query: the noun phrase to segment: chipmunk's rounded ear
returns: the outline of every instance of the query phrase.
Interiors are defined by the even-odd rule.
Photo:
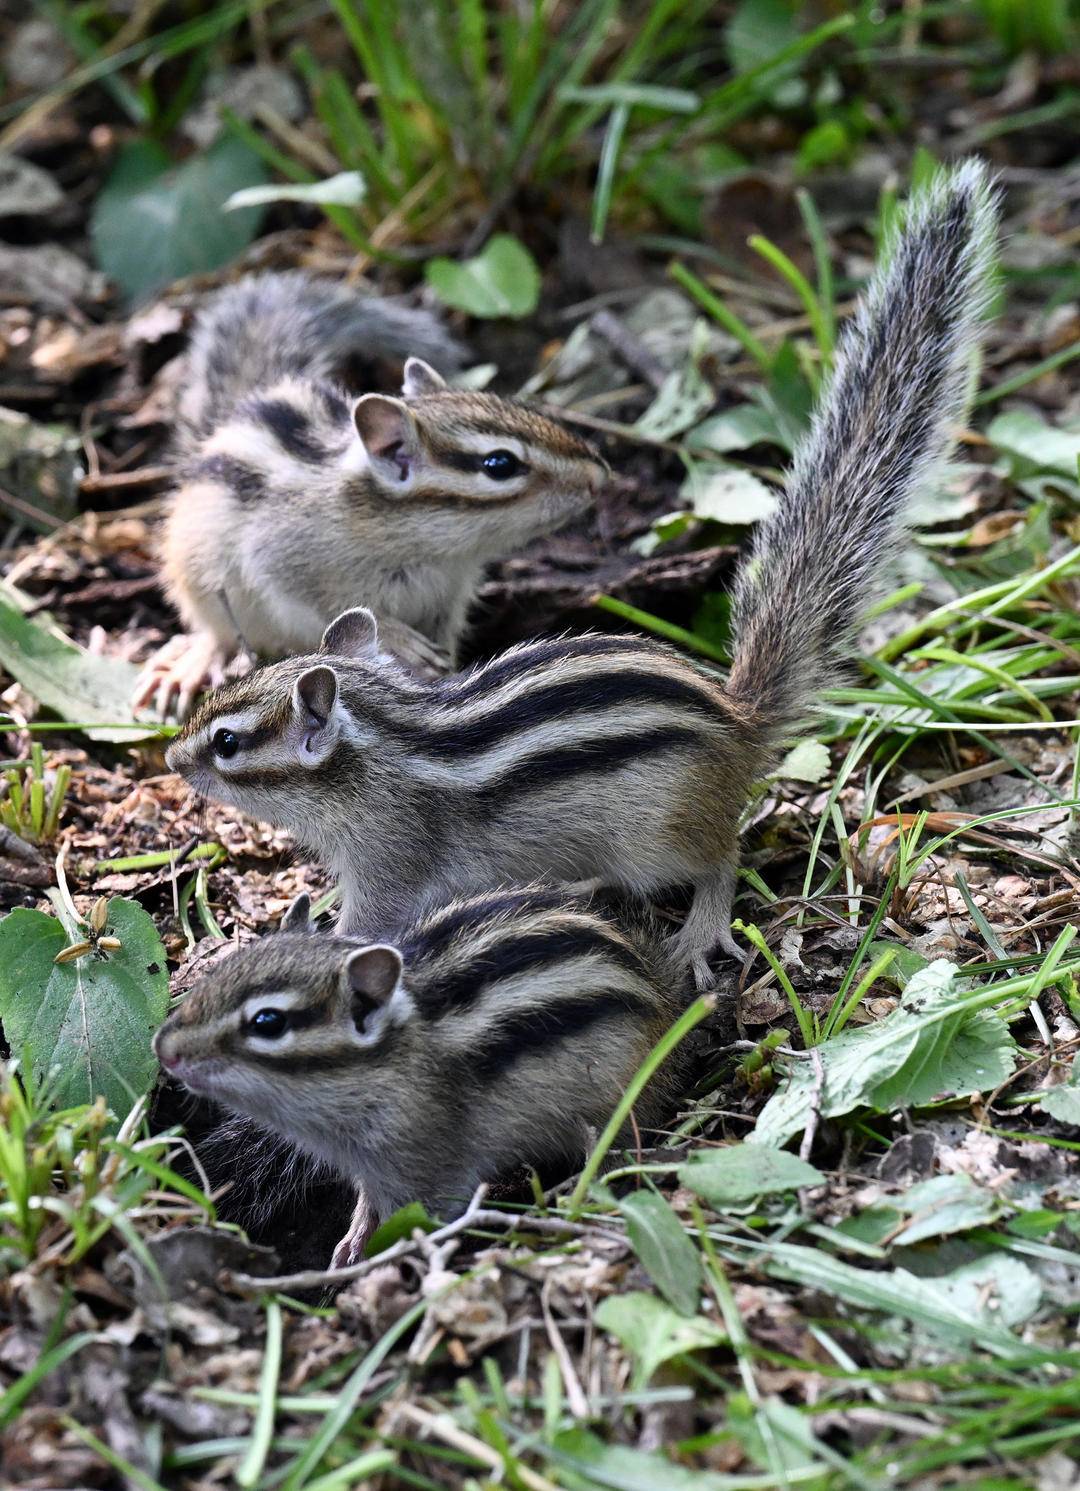
[[[402,390],[403,397],[408,401],[443,391],[447,388],[446,380],[433,368],[420,358],[410,356],[405,363]]]
[[[402,957],[396,948],[385,944],[376,944],[355,950],[348,958],[342,972],[342,988],[352,1004],[354,1020],[358,1028],[362,1028],[365,1013],[373,1006],[381,1006],[389,1000],[399,985],[403,967]]]
[[[296,712],[307,717],[311,723],[324,726],[332,714],[338,695],[338,677],[330,666],[318,665],[306,670],[296,681],[293,691],[293,702]]]
[[[344,612],[333,620],[327,627],[323,635],[320,646],[321,652],[347,658],[357,658],[376,655],[379,650],[378,628],[376,619],[371,610],[365,607],[357,607]]]
[[[280,933],[293,934],[308,934],[314,930],[311,918],[311,899],[308,893],[304,892],[297,895],[287,908],[282,917],[278,929]]]
[[[354,423],[368,455],[372,471],[391,487],[408,483],[421,456],[422,446],[416,422],[403,400],[378,394],[367,394],[358,399],[353,412]]]

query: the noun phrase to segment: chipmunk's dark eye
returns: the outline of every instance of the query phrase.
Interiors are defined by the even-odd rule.
[[[254,1013],[247,1022],[249,1032],[265,1039],[278,1039],[289,1029],[289,1020],[286,1012],[275,1008],[265,1008]]]
[[[226,759],[234,756],[239,748],[240,741],[238,736],[234,731],[226,729],[218,729],[214,734],[211,741],[212,747],[216,755]]]
[[[504,449],[498,449],[485,455],[481,463],[481,468],[486,475],[497,481],[505,481],[527,471],[527,466],[513,453]]]

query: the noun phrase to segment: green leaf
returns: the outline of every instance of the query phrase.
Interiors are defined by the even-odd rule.
[[[777,496],[754,474],[737,466],[700,462],[693,466],[680,488],[680,496],[689,502],[697,517],[734,525],[750,524],[770,516],[777,507]]]
[[[1004,1022],[990,1011],[972,1012],[954,1009],[967,992],[955,987],[956,966],[938,959],[909,979],[899,1008],[870,1026],[846,1029],[819,1047],[824,1076],[819,1096],[822,1116],[836,1117],[862,1104],[886,1111],[900,1102],[916,1107],[946,1092],[962,1095],[995,1086],[1013,1069],[1016,1046]],[[784,1087],[763,1108],[750,1143],[779,1146],[805,1127],[818,1084],[809,1062],[798,1062]]]
[[[372,1234],[365,1247],[365,1257],[374,1257],[402,1239],[410,1237],[416,1229],[428,1232],[435,1230],[436,1224],[420,1202],[411,1202],[392,1213]]]
[[[366,197],[366,183],[362,172],[353,170],[339,173],[323,180],[309,183],[274,183],[266,185],[246,187],[232,193],[223,205],[226,212],[248,207],[255,207],[283,201],[292,201],[316,205],[358,206]]]
[[[915,974],[929,966],[930,960],[905,945],[884,940],[871,943],[867,951],[866,960],[868,967],[887,951],[893,951],[893,959],[884,972],[882,977],[897,984],[900,988],[904,988]]]
[[[997,416],[986,430],[987,439],[1009,460],[1011,476],[1026,477],[1039,472],[1051,472],[1077,482],[1077,462],[1080,457],[1080,429],[1053,426],[1029,410],[1013,410]]]
[[[641,1191],[630,1196],[619,1205],[626,1220],[629,1238],[637,1256],[664,1297],[683,1316],[694,1316],[699,1308],[703,1283],[701,1262],[697,1251],[669,1203],[655,1191]]]
[[[767,386],[760,394],[763,406],[774,421],[777,440],[790,452],[802,437],[809,425],[814,402],[814,393],[800,364],[794,343],[785,340],[774,357]]]
[[[267,178],[265,163],[248,145],[234,135],[224,135],[208,150],[174,166],[160,144],[140,140],[122,149],[91,213],[91,233],[97,264],[133,299],[143,298],[180,277],[220,268],[236,256],[254,237],[262,220],[262,208],[252,207],[225,214],[225,202],[241,188],[263,184]]]
[[[943,1236],[980,1226],[996,1218],[1001,1209],[1001,1203],[993,1193],[978,1185],[967,1174],[959,1173],[933,1177],[912,1187],[896,1204],[911,1220],[903,1230],[892,1239],[894,1246],[907,1246],[931,1237]]]
[[[130,703],[139,669],[119,658],[89,653],[66,638],[59,630],[28,619],[17,604],[15,592],[0,582],[0,663],[41,704],[64,719],[95,726],[84,731],[90,738],[108,741],[133,741],[158,733],[135,722]]]
[[[701,1316],[690,1318],[680,1314],[655,1295],[636,1291],[602,1300],[596,1311],[597,1324],[617,1337],[634,1357],[637,1367],[635,1378],[638,1386],[644,1386],[663,1362],[692,1350],[719,1345],[727,1339],[719,1325]]]
[[[815,1167],[791,1153],[781,1149],[768,1149],[761,1143],[741,1143],[713,1150],[696,1151],[678,1171],[679,1182],[716,1206],[746,1202],[762,1195],[796,1190],[804,1186],[822,1184],[825,1178]]]
[[[625,1445],[607,1445],[589,1429],[575,1427],[557,1433],[546,1451],[556,1464],[587,1478],[582,1486],[600,1486],[617,1491],[730,1491],[739,1483],[736,1477],[684,1467],[659,1454],[644,1452]]]
[[[17,1056],[26,1053],[39,1080],[54,1072],[53,1100],[60,1108],[86,1103],[101,1094],[118,1121],[125,1117],[135,1100],[150,1088],[158,1071],[150,1040],[168,1011],[169,984],[165,951],[151,918],[136,902],[116,896],[108,902],[106,935],[120,939],[121,950],[88,954],[72,962],[56,965],[54,957],[70,943],[61,921],[37,910],[16,909],[0,922],[0,1018],[9,1047]]]
[[[429,261],[424,272],[427,282],[444,304],[479,318],[524,317],[534,313],[539,300],[540,278],[538,267],[528,250],[514,236],[494,235],[479,256],[461,263],[439,256]]]
[[[940,1302],[942,1309],[983,1325],[993,1327],[1017,1325],[1030,1318],[1040,1304],[1042,1289],[1038,1277],[1026,1264],[1008,1254],[994,1252],[975,1260],[944,1276],[920,1279],[920,1287],[926,1291],[926,1302],[932,1309],[936,1300]]]
[[[967,1290],[966,1268],[954,1280],[921,1278],[904,1269],[885,1270],[861,1268],[837,1258],[821,1249],[774,1242],[762,1260],[762,1268],[771,1277],[797,1282],[860,1309],[871,1309],[910,1320],[955,1345],[975,1341],[1003,1358],[1023,1359],[1031,1350],[1003,1327],[1003,1316],[992,1308],[973,1310]],[[987,1278],[1000,1277],[990,1258],[973,1265]],[[1005,1255],[997,1255],[1001,1262],[1016,1262]]]
[[[779,432],[775,418],[766,408],[756,403],[745,403],[710,417],[689,432],[686,438],[687,445],[694,449],[703,448],[720,455],[747,449],[759,444],[786,444],[785,440]]]
[[[801,172],[809,172],[850,158],[853,143],[843,123],[836,119],[824,120],[810,129],[801,139],[796,157],[797,169]]]
[[[819,783],[827,776],[831,765],[831,758],[828,749],[822,742],[812,739],[805,739],[791,749],[771,775],[778,779]]]
[[[1080,1126],[1080,1054],[1074,1058],[1069,1080],[1044,1092],[1040,1104],[1041,1109],[1063,1123]]]
[[[791,4],[786,0],[741,0],[727,24],[725,39],[728,55],[735,73],[746,73],[770,61],[775,55],[793,42],[798,34],[797,21]]]

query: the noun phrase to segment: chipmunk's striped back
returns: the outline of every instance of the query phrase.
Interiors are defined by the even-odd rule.
[[[567,892],[528,886],[453,901],[416,920],[395,947],[312,933],[263,938],[222,959],[199,983],[159,1033],[155,1045],[164,1067],[189,1086],[272,1129],[357,1182],[378,1214],[417,1198],[438,1210],[465,1202],[479,1181],[585,1154],[589,1132],[607,1121],[631,1077],[686,1003],[686,980],[662,953],[654,923],[642,909],[606,907]],[[635,1109],[640,1122],[654,1123],[671,1101],[681,1065],[669,1061]]]
[[[737,809],[717,813],[715,804],[744,802],[752,763],[740,745],[741,719],[719,683],[661,644],[628,636],[564,637],[523,644],[464,674],[428,684],[412,679],[379,653],[374,624],[355,611],[328,629],[325,653],[272,666],[220,689],[200,708],[168,751],[168,761],[199,786],[257,816],[290,828],[336,869],[343,885],[342,929],[381,936],[399,929],[412,910],[462,892],[545,873],[567,881],[597,877],[643,893],[690,878],[734,853]]]
[[[571,899],[561,892],[536,890],[498,892],[453,903],[423,918],[401,943],[408,987],[419,1018],[431,1024],[444,1061],[461,1065],[491,1081],[510,1075],[519,1059],[580,1040],[607,1021],[627,1021],[658,1032],[671,1008],[661,995],[665,976],[643,942],[587,901]]]
[[[383,749],[405,776],[422,785],[461,789],[491,810],[506,796],[536,793],[584,777],[602,777],[622,766],[697,753],[738,732],[738,717],[721,686],[667,648],[637,637],[586,635],[524,643],[463,674],[427,684],[408,677],[384,660],[335,656],[294,659],[251,674],[220,689],[199,707],[170,750],[170,762],[188,773],[196,762],[212,767],[224,784],[255,790],[295,764],[290,743],[293,691],[299,679],[314,667],[332,669],[350,728],[341,734],[331,771],[343,768],[346,757]],[[214,739],[222,727],[238,738],[239,748],[229,757],[215,759]]]

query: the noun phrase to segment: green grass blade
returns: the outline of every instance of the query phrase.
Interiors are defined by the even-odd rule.
[[[773,362],[772,356],[741,319],[720,300],[699,277],[677,261],[670,266],[671,277],[685,289],[730,335],[734,337],[767,377],[771,371]]]
[[[277,1393],[282,1357],[282,1312],[280,1304],[274,1300],[266,1302],[266,1332],[258,1394],[258,1405],[247,1450],[236,1472],[236,1483],[246,1491],[259,1486],[273,1436]]]

